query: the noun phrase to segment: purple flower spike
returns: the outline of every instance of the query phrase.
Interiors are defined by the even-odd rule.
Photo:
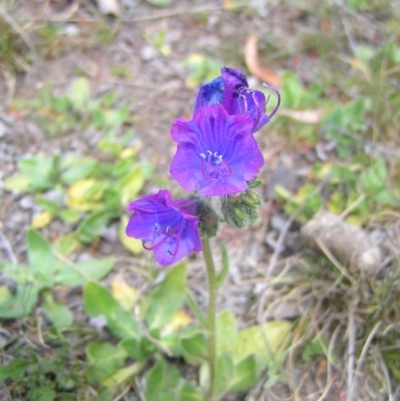
[[[221,103],[230,115],[243,114],[250,116],[253,121],[252,133],[256,133],[262,126],[269,122],[278,109],[280,104],[280,96],[278,91],[271,87],[265,86],[273,91],[278,96],[277,104],[273,111],[268,116],[266,113],[266,106],[270,98],[266,99],[264,93],[256,90],[250,89],[245,75],[240,71],[232,68],[224,67],[221,70],[222,75],[209,83],[201,86],[196,99],[195,107],[195,111],[205,105],[211,105],[215,103]]]
[[[258,173],[264,163],[262,155],[252,134],[253,122],[252,118],[243,114],[229,115],[222,105],[214,104],[210,106],[203,106],[196,111],[191,121],[186,121],[179,117],[172,126],[171,133],[172,137],[178,144],[178,148],[171,165],[170,172],[174,179],[187,191],[198,191],[201,196],[227,195],[245,191],[248,187],[247,182],[252,181]]]
[[[190,199],[184,199],[172,200],[169,191],[165,190],[161,190],[156,194],[145,197],[130,203],[126,210],[133,213],[127,225],[126,230],[126,235],[142,240],[143,246],[146,250],[153,250],[155,259],[163,266],[167,266],[177,262],[192,252],[198,252],[202,250],[202,246],[198,229],[199,220],[195,215],[199,204],[198,200]]]

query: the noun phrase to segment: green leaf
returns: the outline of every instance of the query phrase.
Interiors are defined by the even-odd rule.
[[[231,309],[226,309],[218,314],[216,323],[217,329],[217,349],[219,353],[224,351],[231,352],[235,349],[237,342],[238,336],[236,319]]]
[[[30,183],[32,182],[31,177],[26,174],[21,173],[17,173],[5,179],[4,184],[4,189],[8,191],[15,191],[24,192],[28,191]]]
[[[115,257],[107,257],[100,259],[94,259],[86,260],[72,265],[64,265],[56,275],[54,281],[60,284],[71,286],[75,286],[82,285],[89,281],[96,281],[106,276],[111,270],[115,263]]]
[[[30,267],[35,273],[36,279],[44,285],[52,286],[52,281],[50,278],[56,266],[56,261],[54,256],[50,245],[36,230],[30,229],[27,232],[27,242],[28,256]]]
[[[375,162],[365,173],[360,176],[360,182],[364,190],[371,193],[378,192],[385,188],[386,181],[388,172],[387,171],[386,161],[382,158],[378,158]]]
[[[175,401],[175,389],[180,379],[179,371],[174,367],[166,363],[163,359],[159,359],[146,376],[146,386],[145,397],[146,401]]]
[[[321,356],[325,355],[324,348],[327,349],[326,345],[323,342],[323,338],[322,340],[321,336],[317,336],[310,341],[307,345],[302,354],[302,357],[303,361],[308,362],[312,357],[317,356]]]
[[[37,387],[29,391],[27,399],[30,401],[52,401],[55,399],[56,395],[55,391],[47,387]]]
[[[24,265],[15,265],[11,263],[5,263],[0,265],[0,269],[4,274],[8,278],[12,280],[17,284],[27,284],[36,282],[34,271],[28,267]]]
[[[81,77],[76,79],[73,81],[68,93],[67,96],[73,107],[78,110],[86,107],[88,102],[90,98],[90,85],[89,81],[85,78]]]
[[[106,317],[107,325],[112,333],[119,338],[139,338],[139,332],[137,323],[132,314],[122,307],[113,297],[107,289],[94,282],[88,282],[84,289],[84,306],[87,314],[91,317],[95,317],[102,315]]]
[[[114,110],[106,110],[104,114],[104,123],[109,126],[123,125],[127,120],[130,112],[128,107],[121,107],[121,108]]]
[[[58,204],[55,202],[49,200],[41,196],[36,196],[36,203],[40,206],[41,206],[43,210],[47,211],[54,216],[57,216],[59,212],[60,208]]]
[[[184,357],[187,362],[194,365],[198,365],[199,363],[203,362],[206,357],[207,359],[207,341],[205,336],[203,332],[198,332],[193,334],[185,336],[181,338],[181,345]]]
[[[21,172],[30,177],[30,181],[29,186],[30,190],[35,191],[43,191],[54,187],[57,176],[57,171],[56,166],[57,157],[50,158],[40,155],[31,158],[22,159],[18,162],[18,166]]]
[[[77,230],[78,239],[84,243],[89,243],[97,237],[98,237],[100,230],[108,225],[110,221],[118,215],[118,211],[103,209],[97,211],[93,213],[81,223]]]
[[[217,355],[215,362],[215,367],[214,388],[215,394],[220,395],[224,394],[227,390],[234,373],[234,367],[232,357],[230,353],[224,352]]]
[[[239,362],[235,367],[235,372],[232,379],[229,384],[228,391],[244,391],[253,388],[257,381],[259,376],[258,371],[257,362],[255,356],[252,354],[246,357]]]
[[[61,178],[62,182],[66,184],[66,185],[70,185],[86,178],[93,173],[98,165],[94,159],[88,158],[76,158],[68,162],[68,165],[62,173]]]
[[[143,360],[147,358],[154,352],[156,348],[154,344],[144,337],[140,339],[136,338],[127,338],[121,341],[119,345],[129,356],[137,360]]]
[[[282,361],[291,329],[291,323],[282,320],[280,321],[275,321],[266,323],[261,326],[252,326],[241,331],[238,336],[238,340],[236,348],[234,352],[234,361],[238,362],[250,355],[254,354],[260,366],[260,369],[264,369],[269,363],[274,362],[279,365]]]
[[[186,380],[182,380],[177,389],[176,401],[201,401],[205,398],[203,398],[203,394],[196,388],[188,382]]]
[[[74,210],[66,209],[59,211],[58,216],[64,221],[71,224],[78,222],[81,217],[81,214],[78,212]]]
[[[107,342],[92,342],[86,349],[86,354],[89,362],[92,366],[88,372],[90,383],[97,383],[116,372],[123,365],[127,355],[126,351]]]
[[[44,311],[52,321],[54,326],[58,328],[62,328],[70,326],[73,324],[73,315],[69,308],[64,304],[55,301],[50,293],[45,294],[45,298],[44,302],[41,306]]]
[[[58,238],[53,244],[53,248],[55,252],[61,254],[61,255],[66,257],[79,248],[80,244],[80,243],[77,239],[75,233],[72,233],[68,234]]]
[[[280,91],[282,100],[282,107],[286,108],[295,109],[301,107],[304,99],[304,90],[300,82],[298,77],[294,73],[288,72],[283,73],[283,82],[282,87]]]
[[[222,268],[218,275],[216,279],[216,284],[219,289],[223,284],[228,274],[229,270],[229,259],[225,244],[221,243],[220,246],[221,253],[222,259]]]
[[[185,286],[187,270],[185,263],[178,263],[167,271],[164,278],[157,286],[153,292],[149,296],[144,299],[142,304],[141,313],[145,317],[150,329],[161,328],[171,321],[175,313],[182,307],[185,296]]]
[[[40,286],[33,284],[24,284],[18,286],[16,292],[10,297],[0,304],[0,318],[8,319],[9,318],[16,318],[23,317],[29,314],[37,303],[38,299],[39,292],[41,288]]]
[[[165,7],[170,5],[172,1],[173,0],[148,0],[146,1],[152,5],[161,7]]]
[[[29,229],[26,236],[27,243],[28,249],[28,255],[29,263],[32,269],[48,274],[53,267],[55,259],[49,243],[35,230]]]
[[[146,361],[139,361],[127,367],[120,369],[102,381],[102,385],[110,389],[114,389],[120,386],[125,382],[130,379],[135,375],[139,373],[146,365]]]
[[[129,173],[122,178],[119,183],[118,186],[120,194],[121,204],[128,204],[131,200],[135,198],[144,185],[144,177],[140,166],[134,166]]]

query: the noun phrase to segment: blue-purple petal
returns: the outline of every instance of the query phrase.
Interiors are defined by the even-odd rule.
[[[130,203],[126,210],[133,212],[126,227],[126,233],[128,236],[140,239],[149,244],[154,253],[155,258],[161,265],[166,266],[175,263],[192,252],[199,252],[202,248],[200,237],[198,229],[199,219],[194,214],[198,208],[198,201],[191,199],[184,199],[172,200],[167,190],[161,190],[156,194],[145,197]]]

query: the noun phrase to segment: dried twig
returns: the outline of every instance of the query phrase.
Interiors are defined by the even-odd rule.
[[[348,314],[348,330],[349,334],[348,339],[348,375],[347,382],[348,384],[347,401],[353,401],[353,396],[354,388],[353,384],[354,376],[355,352],[356,329],[354,320],[354,306],[350,304]]]

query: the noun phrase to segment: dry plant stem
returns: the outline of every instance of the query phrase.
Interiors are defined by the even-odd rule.
[[[207,315],[208,331],[208,357],[210,378],[209,385],[205,399],[205,401],[215,401],[213,396],[214,388],[215,369],[216,347],[216,303],[218,290],[216,276],[215,267],[211,252],[209,238],[205,236],[202,237],[203,253],[207,271],[208,279],[209,302]]]

